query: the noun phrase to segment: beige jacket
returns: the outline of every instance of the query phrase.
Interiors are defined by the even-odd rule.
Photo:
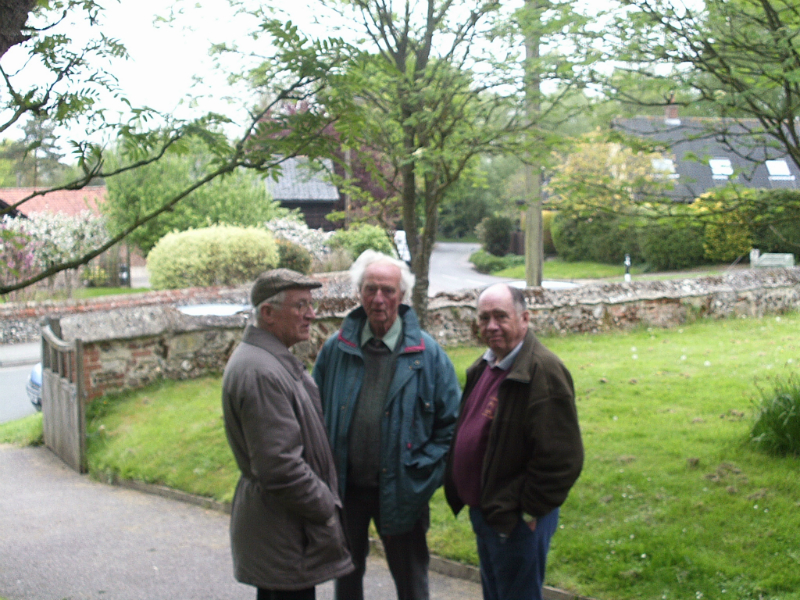
[[[353,570],[341,522],[336,472],[322,416],[318,389],[301,363],[273,334],[249,325],[242,342],[233,353],[226,367],[223,379],[222,401],[227,437],[241,473],[233,501],[230,532],[235,576],[238,581],[266,589],[283,590],[303,589],[346,574]]]

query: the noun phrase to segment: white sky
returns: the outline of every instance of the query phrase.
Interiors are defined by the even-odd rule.
[[[102,31],[106,36],[119,39],[126,47],[131,57],[129,61],[116,61],[110,70],[118,79],[124,94],[134,106],[147,106],[178,117],[188,117],[212,110],[234,116],[244,117],[241,104],[238,110],[222,99],[232,92],[220,74],[214,72],[208,50],[212,43],[246,41],[245,33],[256,24],[253,19],[237,18],[226,0],[100,0],[106,7],[100,18],[100,27],[90,28],[84,21],[71,24],[69,32],[75,39]],[[307,34],[335,33],[324,28],[338,21],[328,17],[322,18],[322,24],[314,25],[315,17],[320,17],[320,0],[284,0],[277,2]],[[168,17],[171,10],[177,15],[171,24],[156,23],[156,17]],[[15,59],[13,49],[2,58],[6,69]],[[195,83],[195,76],[205,78],[205,85]],[[243,94],[238,94],[239,100],[249,104]],[[19,135],[10,131],[5,134],[11,138]]]
[[[226,0],[204,0],[195,2],[186,0],[108,0],[101,2],[105,8],[99,19],[100,27],[90,27],[83,13],[76,13],[79,17],[63,25],[76,43],[101,34],[120,40],[131,57],[127,60],[114,60],[108,70],[117,78],[123,94],[135,108],[145,106],[181,118],[187,118],[213,110],[234,117],[243,116],[242,105],[233,106],[224,99],[231,91],[223,76],[214,70],[209,50],[212,43],[244,41],[246,32],[255,25],[254,19],[237,18]],[[24,53],[17,46],[3,57],[3,67],[10,72],[24,60]],[[17,85],[24,84],[24,80],[36,81],[37,73],[28,67]],[[175,17],[170,23],[158,22],[157,17],[169,18],[170,10],[175,10]],[[20,136],[20,128],[0,134],[11,138]],[[110,107],[116,106],[108,99],[101,104]],[[71,131],[69,137],[80,137],[80,132]],[[204,83],[197,83],[196,77],[203,78]]]

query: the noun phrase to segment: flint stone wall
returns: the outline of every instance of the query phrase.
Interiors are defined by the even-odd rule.
[[[800,309],[800,268],[769,271],[741,271],[724,276],[680,280],[595,284],[564,291],[533,288],[525,290],[532,325],[537,332],[545,334],[592,333],[643,326],[670,327],[700,318],[757,317],[769,314],[779,314]],[[184,379],[222,371],[250,316],[248,312],[226,317],[197,317],[185,315],[171,305],[141,305],[61,316],[62,338],[66,340],[83,339],[86,359],[84,367],[87,401],[108,391],[140,387],[160,378]],[[455,294],[440,294],[429,301],[428,331],[444,346],[476,343],[475,306],[478,290]],[[349,285],[328,275],[324,287],[314,291],[320,303],[310,341],[295,345],[293,352],[311,365],[322,343],[337,330],[343,318],[357,303],[349,295]],[[215,291],[216,296],[196,294],[200,301],[247,302],[247,288],[241,288]]]

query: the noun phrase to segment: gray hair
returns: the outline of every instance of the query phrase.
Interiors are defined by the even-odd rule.
[[[368,249],[361,254],[349,269],[351,280],[356,292],[360,292],[363,282],[366,269],[371,265],[379,262],[394,265],[400,269],[400,290],[403,294],[403,302],[409,303],[415,282],[415,277],[405,262],[374,250]]]
[[[286,290],[283,290],[266,299],[253,308],[253,317],[256,323],[260,328],[263,324],[261,320],[261,307],[268,304],[277,307],[281,306],[284,302],[286,297]]]

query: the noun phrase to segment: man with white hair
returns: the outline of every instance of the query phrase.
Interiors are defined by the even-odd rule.
[[[318,357],[312,374],[320,390],[327,431],[333,448],[344,505],[345,526],[356,571],[336,581],[337,600],[362,600],[363,580],[369,548],[368,529],[371,519],[375,521],[396,586],[398,600],[428,600],[428,554],[426,535],[429,523],[429,499],[442,482],[446,457],[456,420],[460,391],[454,368],[444,351],[420,326],[412,307],[401,303],[413,287],[414,277],[404,262],[368,249],[349,270],[361,304],[346,317],[340,330],[327,340]]]

